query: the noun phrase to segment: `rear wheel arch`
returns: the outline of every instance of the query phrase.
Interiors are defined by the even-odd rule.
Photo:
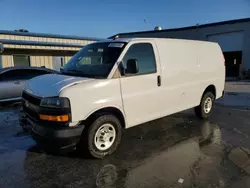
[[[201,119],[207,119],[211,114],[211,110],[212,110],[214,103],[215,98],[216,100],[216,89],[214,85],[209,85],[203,92],[201,97],[200,100],[200,104],[194,108],[195,110],[195,114]],[[203,105],[209,105],[207,104],[206,103],[207,98],[210,98],[211,104],[208,104],[212,106],[211,107],[207,113],[205,110],[205,106]],[[206,108],[208,108],[207,106]]]
[[[207,87],[206,88],[203,92],[202,97],[201,95],[200,101],[201,101],[203,97],[206,93],[211,92],[214,96],[216,100],[216,87],[212,84]]]

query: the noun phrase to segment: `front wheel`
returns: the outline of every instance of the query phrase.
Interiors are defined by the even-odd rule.
[[[201,119],[206,119],[211,115],[214,104],[215,97],[213,93],[209,92],[206,92],[203,96],[201,102],[199,106],[195,107],[195,114]]]
[[[81,142],[80,146],[80,150],[83,150],[88,154],[95,158],[99,158],[99,159],[111,154],[116,150],[121,140],[122,129],[120,121],[114,116],[112,115],[103,115],[99,117],[88,127],[88,129],[84,131]]]

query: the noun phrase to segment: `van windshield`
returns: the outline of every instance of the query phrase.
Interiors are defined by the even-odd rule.
[[[66,64],[65,65],[62,70],[62,74],[70,75],[75,76],[89,77],[98,78],[107,78],[113,66],[117,60],[120,55],[126,44],[126,43],[119,42],[115,43],[103,42],[105,43],[96,43],[90,44],[86,46],[71,58],[71,60]]]

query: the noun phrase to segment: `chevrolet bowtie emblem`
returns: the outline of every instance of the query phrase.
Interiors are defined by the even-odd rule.
[[[25,106],[28,107],[29,107],[29,102],[27,101],[25,101]]]

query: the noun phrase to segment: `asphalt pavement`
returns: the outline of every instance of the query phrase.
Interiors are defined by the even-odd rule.
[[[207,121],[203,121],[196,118],[192,110],[187,111],[125,130],[123,134],[122,141],[119,148],[113,155],[109,156],[102,160],[86,159],[79,156],[74,152],[64,155],[57,156],[47,154],[41,150],[29,136],[23,133],[18,123],[18,119],[19,105],[0,109],[0,188],[9,188],[13,187],[24,188],[51,188],[63,187],[72,188],[79,187],[83,188],[94,187],[142,188],[183,187],[200,187],[204,188],[225,187],[239,188],[250,187],[250,166],[249,153],[250,144],[249,140],[250,134],[250,111],[246,110],[220,106],[215,107],[212,117]]]
[[[231,82],[226,82],[225,85],[225,96],[217,101],[217,105],[218,104],[225,106],[241,109],[243,109],[250,110],[250,81],[236,81],[238,82],[233,81]]]

